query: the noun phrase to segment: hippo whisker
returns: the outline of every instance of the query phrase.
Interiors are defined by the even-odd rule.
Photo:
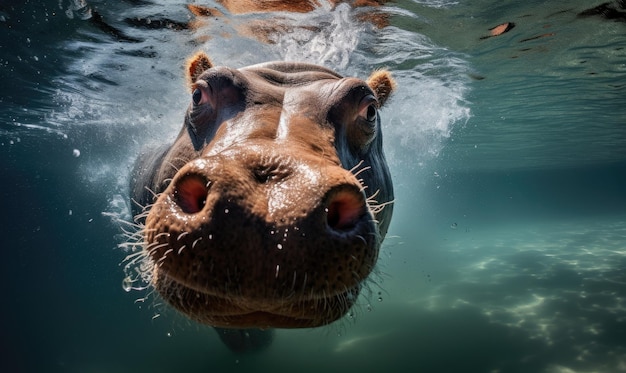
[[[191,248],[194,249],[197,243],[201,240],[202,240],[202,237],[201,237],[197,238],[197,239],[193,241]]]
[[[390,200],[392,201],[383,202],[385,203],[375,204],[369,205],[371,210],[374,214],[378,214],[383,211],[383,210],[386,206],[393,205],[395,201],[396,200]]]
[[[304,276],[302,287],[304,289],[306,289],[307,278],[308,276],[306,272],[305,271]]]
[[[143,225],[138,223],[128,221],[123,219],[117,218],[115,218],[114,221],[122,226],[119,227],[122,229],[122,233],[125,235],[130,235],[136,233],[139,229],[143,228]],[[125,226],[128,227],[132,228],[132,232],[126,229]]]
[[[172,161],[168,162],[171,167],[177,172],[179,171],[180,167],[178,167],[172,162],[175,161],[180,161],[183,165],[189,162],[191,159],[190,157],[186,157],[178,156],[174,158],[173,157]]]
[[[349,288],[345,285],[344,286],[343,293],[346,294],[341,296],[338,300],[340,304],[342,309],[349,309],[352,303],[354,303],[350,298],[352,293],[351,293]]]
[[[381,213],[386,206],[391,205],[395,202],[395,200],[391,200],[383,203],[379,203],[376,199],[377,195],[379,194],[380,190],[378,190],[366,199],[366,202],[368,206],[374,215],[377,215]]]
[[[140,223],[146,220],[145,219],[148,215],[151,207],[152,205],[149,206],[143,207],[141,207],[143,211],[141,213],[134,215],[133,220],[136,224],[138,224],[141,229],[143,224],[144,223]]]
[[[143,236],[144,232],[140,231],[132,233],[130,232],[125,232],[123,233],[127,241],[118,245],[118,247],[127,250],[130,248],[131,250],[136,247],[142,247],[143,241]]]
[[[366,240],[363,236],[359,235],[356,235],[356,238],[360,239],[364,245],[367,245],[367,241]]]
[[[358,176],[361,173],[367,170],[371,169],[371,166],[366,166],[355,172],[354,173],[355,168],[359,167],[363,162],[364,161],[360,161],[355,167],[350,170],[350,172],[352,172],[354,176]],[[358,179],[361,180],[363,179]]]
[[[160,193],[157,193],[150,188],[151,187],[145,186],[144,185],[144,189],[150,193],[152,195],[153,199],[157,199],[159,197]],[[147,205],[143,207],[146,208],[149,206]],[[142,205],[138,203],[139,206],[142,207]]]
[[[297,274],[295,270],[293,273],[293,277],[291,291],[291,293],[292,295],[295,290]]]
[[[124,271],[129,279],[131,275],[139,277],[131,281],[140,281],[146,285],[139,288],[143,289],[142,290],[150,287],[149,279],[150,275],[146,272],[142,270],[142,265],[138,263],[143,263],[145,258],[139,257],[130,262],[124,266]],[[139,287],[133,285],[132,289],[138,289]],[[135,270],[133,272],[131,268]]]
[[[121,248],[126,252],[130,252],[122,262],[122,263],[136,255],[142,255],[146,256],[147,254],[142,250],[145,246],[145,241],[141,240],[134,240],[136,241],[131,241],[119,244],[118,247]]]
[[[127,255],[122,262],[130,261],[128,262],[130,263],[126,264],[125,268],[132,264],[136,263],[137,261],[142,259],[146,257],[145,253],[141,251],[137,252]]]
[[[181,167],[176,166],[174,162],[172,161],[176,161],[181,160],[183,165],[184,164],[187,163],[189,160],[186,161],[179,157],[177,157],[167,162],[167,166],[168,165],[176,172],[178,172],[180,168]],[[170,178],[169,180],[171,180]]]
[[[367,197],[366,201],[368,204],[373,203],[377,203],[377,200],[375,199],[379,193],[380,191],[381,190],[377,190],[377,191],[373,193],[373,194],[368,197]]]
[[[134,222],[132,223],[128,223],[129,226],[135,230],[133,231],[123,230],[124,234],[126,235],[127,239],[137,241],[143,240],[145,236],[145,234],[151,231],[153,231],[153,229],[147,229],[143,223],[139,222]]]
[[[359,168],[364,162],[364,160],[360,160],[356,165],[352,167],[349,171],[355,175],[356,177],[357,173],[355,173],[355,170]]]
[[[173,249],[169,249],[167,250],[166,250],[162,257],[158,260],[161,261],[162,261],[166,259],[168,255],[169,254],[175,250]]]
[[[190,233],[188,232],[183,232],[179,234],[177,238],[177,241],[181,241],[179,240]]]
[[[157,250],[161,249],[161,248],[169,246],[169,244],[168,242],[159,244],[155,244],[158,242],[154,242],[156,243],[147,246],[146,249],[147,253],[150,255],[154,254]]]
[[[351,169],[350,170],[351,173],[356,177],[363,172],[368,170],[371,169],[371,166],[367,166],[360,168],[362,169],[357,169],[362,165],[364,161],[362,159],[360,162]],[[368,187],[366,183],[363,178],[357,178],[357,180],[361,186],[360,190],[361,192],[365,192],[365,191]]]
[[[133,198],[131,200],[132,204],[140,208],[141,211],[145,211],[145,206]],[[146,189],[148,189],[147,187]]]
[[[143,250],[146,246],[147,242],[144,240],[146,232],[150,230],[145,228],[143,224],[138,222],[131,222],[119,219],[117,221],[120,225],[122,232],[127,241],[116,245],[121,249],[129,254],[119,263],[123,266],[124,273],[128,276],[124,279],[124,288],[128,290],[142,290],[147,289],[150,285],[151,270],[152,266],[150,262],[149,254]],[[145,286],[130,285],[132,282],[141,281]]]
[[[154,238],[155,242],[159,238],[163,236],[168,238],[170,237],[170,233],[168,232],[164,232],[157,234]]]
[[[133,242],[131,243],[136,243],[142,240],[143,240],[143,235],[146,233],[142,231],[144,230],[140,228],[139,229],[133,232],[123,229],[122,230],[124,235],[129,242],[124,243],[126,244]]]

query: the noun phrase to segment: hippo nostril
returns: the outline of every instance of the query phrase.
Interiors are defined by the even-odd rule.
[[[366,210],[364,199],[360,194],[347,190],[343,190],[333,195],[327,203],[327,223],[329,227],[335,230],[348,231],[355,227],[357,223]]]
[[[201,175],[195,174],[187,174],[178,180],[175,191],[175,201],[185,213],[193,214],[201,211],[206,203],[206,201],[208,194],[209,181]]]

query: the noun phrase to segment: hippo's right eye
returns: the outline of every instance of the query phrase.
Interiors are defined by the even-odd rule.
[[[375,105],[374,104],[370,104],[364,109],[364,113],[362,115],[368,122],[372,122],[376,120],[377,118],[377,109]]]
[[[192,98],[195,105],[199,105],[202,100],[202,91],[198,88],[197,88],[193,90],[192,94]]]
[[[361,100],[359,112],[359,116],[369,123],[375,122],[377,118],[378,108],[378,104],[376,100],[373,95],[369,95]]]

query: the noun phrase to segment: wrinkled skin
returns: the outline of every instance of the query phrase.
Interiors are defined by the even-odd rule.
[[[206,55],[199,53],[189,60],[187,74],[191,95],[182,130],[173,144],[142,154],[137,161],[131,180],[131,193],[137,221],[144,224],[145,256],[152,265],[152,284],[165,301],[193,320],[216,327],[222,338],[241,334],[233,329],[297,328],[322,326],[341,318],[355,302],[363,284],[375,266],[380,245],[391,221],[393,193],[391,180],[383,152],[379,111],[395,85],[387,72],[374,72],[367,82],[354,78],[344,78],[332,71],[316,65],[276,62],[241,68],[214,67]]]

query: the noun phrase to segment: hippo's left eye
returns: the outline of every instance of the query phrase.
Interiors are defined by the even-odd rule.
[[[199,105],[202,99],[202,91],[198,88],[197,88],[193,90],[192,94],[192,98],[195,105]]]

